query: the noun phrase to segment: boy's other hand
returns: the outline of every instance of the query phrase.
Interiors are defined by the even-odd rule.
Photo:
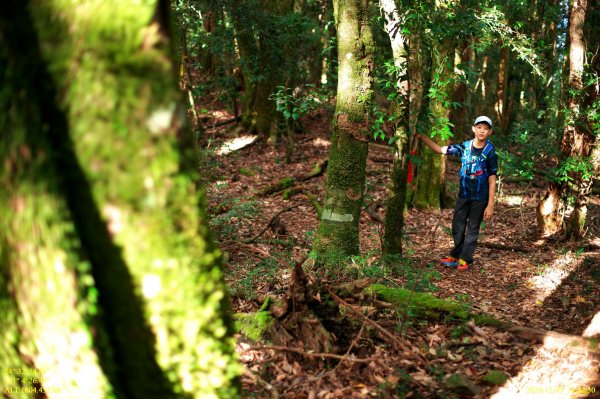
[[[488,206],[485,208],[484,215],[484,220],[486,220],[486,221],[491,219],[493,215],[494,210],[493,206]]]

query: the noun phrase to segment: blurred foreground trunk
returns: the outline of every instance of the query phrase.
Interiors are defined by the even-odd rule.
[[[0,382],[5,398],[117,398],[236,397],[238,368],[234,359],[226,292],[220,269],[220,256],[209,236],[202,195],[197,188],[196,150],[185,124],[169,43],[169,4],[165,1],[122,4],[116,1],[68,2],[54,1],[9,1],[0,6],[0,127],[4,133],[0,146]]]

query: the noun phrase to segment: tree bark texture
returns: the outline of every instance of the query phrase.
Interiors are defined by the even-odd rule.
[[[373,94],[372,84],[374,44],[369,19],[369,2],[365,0],[337,1],[333,2],[338,35],[338,78],[337,99],[326,184],[325,202],[314,248],[318,255],[324,257],[334,254],[345,255],[359,254],[358,228],[365,186],[365,172],[368,147],[367,136],[370,128],[369,117]]]
[[[168,16],[153,19],[155,9],[168,10],[168,2],[124,4],[115,1],[69,2],[57,0],[2,3],[0,45],[2,92],[0,99],[7,116],[0,123],[10,139],[1,143],[0,211],[4,216],[0,233],[0,302],[3,313],[0,332],[0,368],[19,367],[44,370],[49,377],[39,384],[49,398],[106,398],[237,397],[238,366],[234,359],[226,291],[220,268],[220,256],[209,235],[203,197],[196,184],[195,150],[180,151],[178,138],[189,134],[181,108],[169,36]]]

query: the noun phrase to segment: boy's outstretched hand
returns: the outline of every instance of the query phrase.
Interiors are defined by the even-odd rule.
[[[484,220],[486,220],[486,221],[491,219],[493,215],[494,209],[493,205],[489,205],[485,208],[484,213]]]

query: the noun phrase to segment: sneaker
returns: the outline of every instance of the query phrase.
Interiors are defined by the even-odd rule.
[[[462,259],[461,258],[458,262],[458,264],[457,269],[460,270],[465,271],[470,269],[471,265]]]
[[[440,259],[440,264],[441,264],[448,267],[457,267],[459,263],[459,259],[455,258],[451,256],[450,256]]]

